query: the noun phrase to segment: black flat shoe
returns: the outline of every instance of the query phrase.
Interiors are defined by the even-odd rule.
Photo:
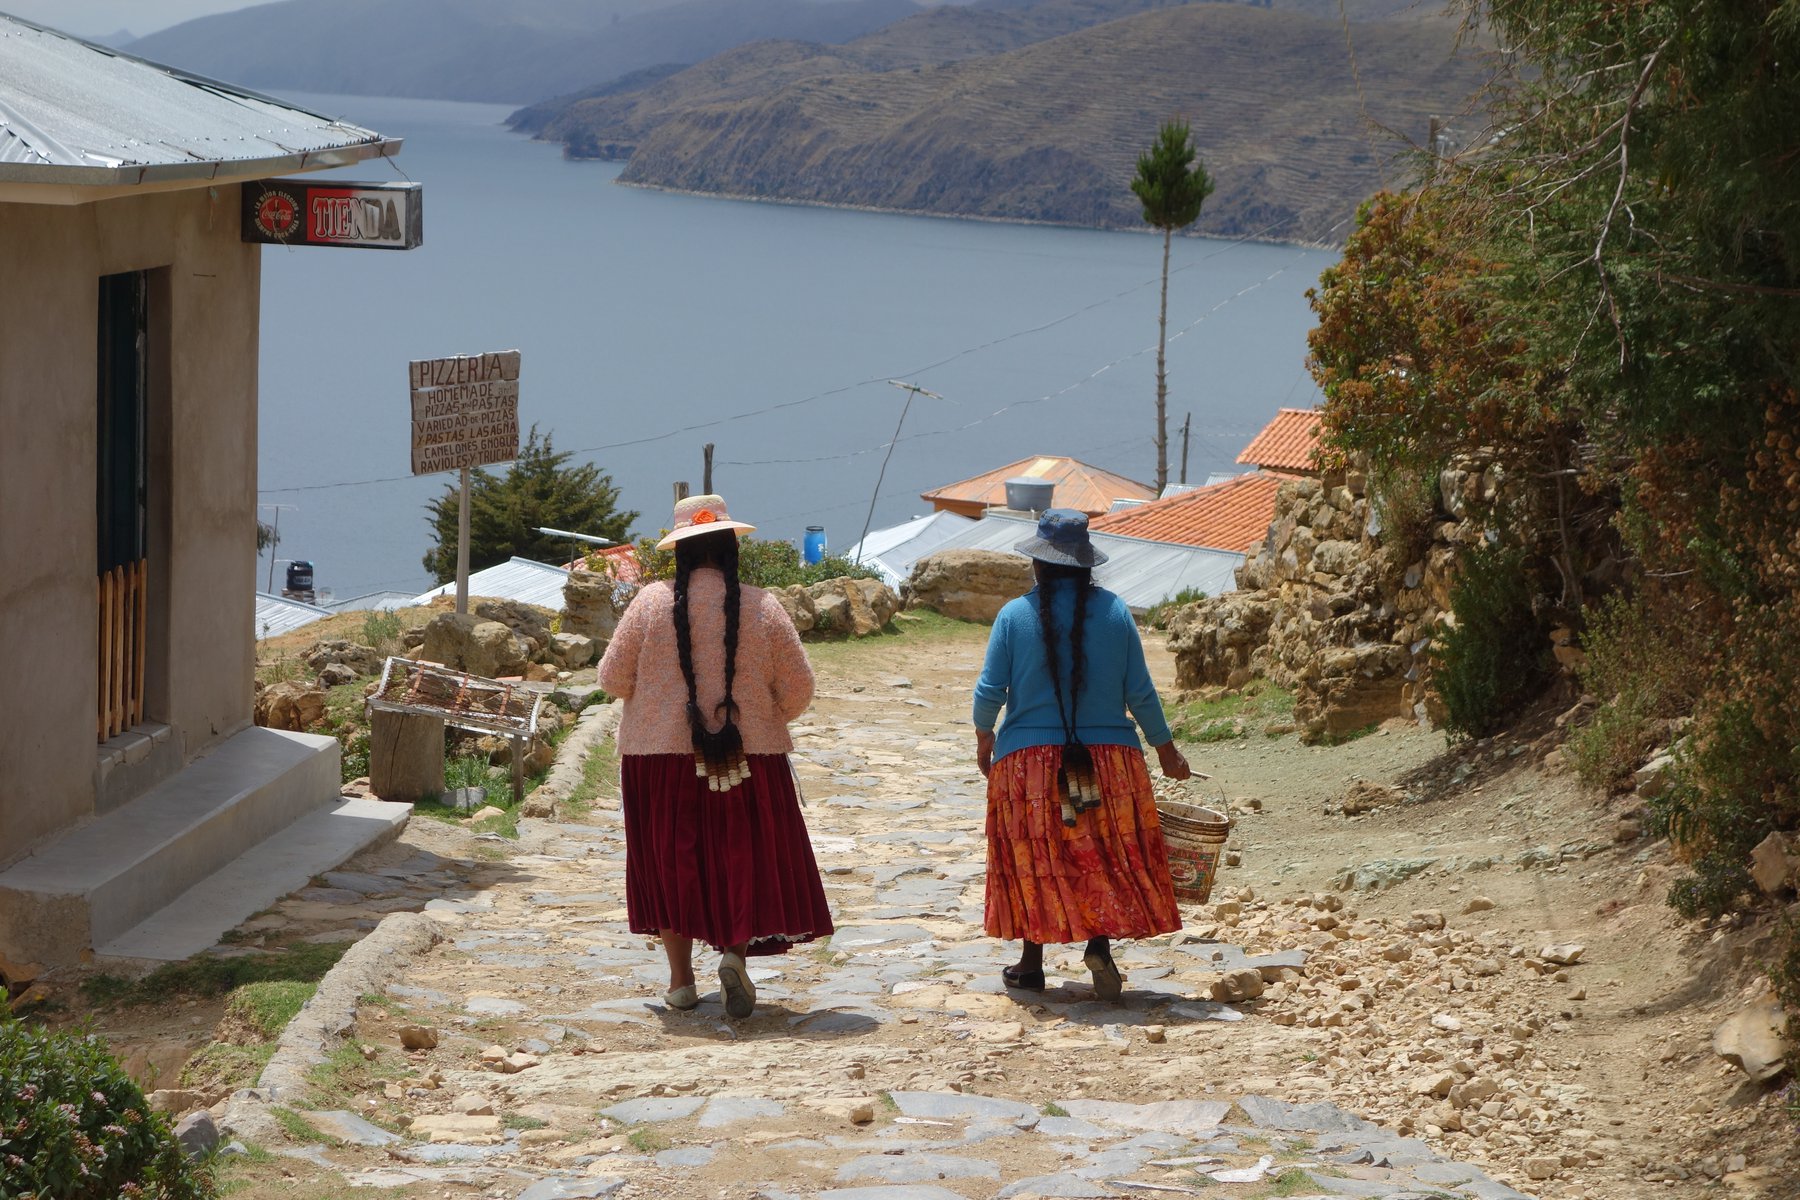
[[[1016,965],[1004,967],[1002,971],[1003,982],[1009,988],[1042,992],[1046,989],[1045,973],[1040,969],[1029,971],[1020,970]]]
[[[1084,956],[1084,963],[1092,975],[1094,989],[1098,998],[1107,1001],[1117,1000],[1122,993],[1122,977],[1109,952],[1101,951],[1089,951]]]

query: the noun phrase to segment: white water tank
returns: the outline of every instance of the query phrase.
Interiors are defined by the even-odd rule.
[[[1006,505],[1009,509],[1019,511],[1040,512],[1051,507],[1053,502],[1054,482],[1031,477],[1013,477],[1004,482]]]

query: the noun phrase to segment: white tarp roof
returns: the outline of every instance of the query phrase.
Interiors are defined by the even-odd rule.
[[[332,615],[333,610],[260,591],[256,593],[255,614],[255,636],[259,639],[286,633]]]
[[[896,588],[909,575],[914,562],[935,550],[947,539],[974,523],[975,519],[947,511],[936,511],[890,528],[870,532],[864,540],[853,546],[845,553],[845,557],[876,569],[889,586]]]
[[[513,556],[508,562],[471,573],[468,582],[469,596],[514,600],[556,610],[563,607],[563,590],[569,575],[568,569]],[[413,598],[413,604],[426,604],[436,597],[456,594],[453,581]]]
[[[1093,543],[1110,557],[1108,562],[1095,570],[1096,581],[1125,600],[1132,611],[1140,613],[1186,589],[1198,589],[1210,597],[1235,590],[1235,571],[1246,561],[1243,554],[1093,532]],[[990,511],[987,516],[943,541],[936,549],[968,548],[1011,552],[1017,543],[1032,535],[1036,526],[1030,518]]]
[[[399,152],[400,141],[245,90],[143,60],[0,13],[0,181],[62,185],[129,186],[155,182],[238,178],[343,165]]]

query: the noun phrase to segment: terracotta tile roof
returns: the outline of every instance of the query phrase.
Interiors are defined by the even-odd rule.
[[[1055,456],[1037,456],[1011,463],[978,476],[921,494],[921,498],[939,507],[976,505],[997,507],[1005,505],[1004,480],[1024,476],[1055,483],[1053,506],[1078,509],[1092,516],[1108,512],[1116,499],[1149,499],[1155,496],[1154,489],[1147,485],[1067,457]]]
[[[1318,443],[1319,413],[1317,409],[1300,409],[1282,408],[1277,415],[1252,441],[1237,458],[1237,462],[1269,470],[1311,473],[1316,471],[1313,456]]]
[[[1092,531],[1150,540],[1243,553],[1263,537],[1274,515],[1276,489],[1293,476],[1272,472],[1251,472],[1228,480],[1108,514],[1090,522]]]

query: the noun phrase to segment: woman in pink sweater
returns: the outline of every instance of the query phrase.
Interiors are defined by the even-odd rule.
[[[776,954],[834,931],[787,756],[793,747],[786,724],[805,710],[813,695],[813,677],[796,630],[778,601],[764,589],[739,584],[737,537],[754,527],[731,520],[720,496],[697,496],[676,504],[673,530],[657,545],[676,549],[676,578],[644,586],[623,615],[600,664],[600,685],[625,703],[618,734],[627,853],[627,902],[631,930],[661,936],[671,971],[666,1003],[684,1011],[700,1003],[692,965],[693,942],[702,940],[723,951],[718,973],[727,1014],[741,1019],[752,1012],[756,995],[744,962],[747,955]]]

